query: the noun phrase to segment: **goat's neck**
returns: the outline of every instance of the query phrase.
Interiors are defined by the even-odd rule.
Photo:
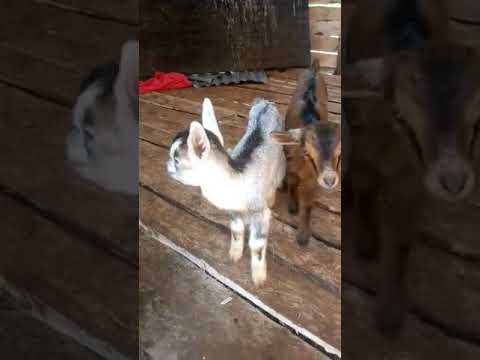
[[[223,159],[210,162],[204,169],[202,172],[201,190],[204,197],[216,206],[223,209],[232,210],[238,209],[242,207],[241,193],[243,193],[241,189],[243,183],[245,183],[245,173],[236,171],[230,164],[227,157]]]

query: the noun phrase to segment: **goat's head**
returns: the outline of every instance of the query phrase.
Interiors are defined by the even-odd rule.
[[[206,97],[203,102],[202,113],[202,124],[197,121],[193,121],[190,125],[189,129],[179,132],[174,138],[170,147],[170,157],[167,163],[167,173],[176,180],[186,185],[196,186],[200,186],[201,184],[205,169],[205,164],[214,162],[221,157],[228,158],[224,148],[224,143],[222,135],[220,132],[211,101]]]
[[[355,64],[358,71],[376,87],[381,89],[383,84],[384,94],[391,110],[394,124],[407,135],[423,168],[426,187],[434,196],[446,200],[459,200],[470,194],[475,184],[474,159],[480,127],[480,71],[478,67],[480,58],[476,51],[468,47],[444,42],[429,45],[424,48],[402,52],[385,61],[377,59]]]
[[[305,160],[311,161],[317,174],[317,181],[319,185],[328,190],[335,188],[338,184],[340,175],[341,145],[341,129],[340,125],[326,121],[312,124],[299,128],[281,132],[272,132],[271,137],[277,144],[286,145],[301,146]]]
[[[138,194],[138,96],[137,91],[139,54],[137,41],[128,41],[123,45],[120,61],[96,68],[83,85],[73,111],[73,125],[67,139],[66,153],[69,166],[79,175],[110,191],[134,194]]]

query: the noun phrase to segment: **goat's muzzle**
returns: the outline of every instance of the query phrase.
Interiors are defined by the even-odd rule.
[[[456,153],[446,153],[437,160],[429,170],[426,177],[426,185],[428,190],[435,196],[444,200],[455,201],[463,199],[471,194],[475,184],[475,175],[472,166],[465,160]]]
[[[319,185],[324,188],[328,190],[332,190],[333,189],[338,185],[339,181],[339,177],[336,171],[329,167],[327,167],[320,173],[317,179]]]

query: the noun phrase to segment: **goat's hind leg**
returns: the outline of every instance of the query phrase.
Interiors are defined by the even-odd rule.
[[[249,244],[251,255],[251,265],[252,279],[255,285],[258,286],[262,285],[267,279],[267,263],[266,258],[268,235],[271,215],[271,211],[267,208],[260,212],[255,213],[251,215],[250,224]]]
[[[245,230],[245,224],[243,218],[239,214],[231,213],[230,227],[231,233],[231,241],[229,254],[232,261],[237,262],[242,258],[244,246]]]

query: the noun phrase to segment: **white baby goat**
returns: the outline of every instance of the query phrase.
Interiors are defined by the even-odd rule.
[[[223,138],[218,126],[211,101],[207,98],[203,101],[202,122],[192,121],[189,130],[180,132],[174,139],[170,149],[170,158],[167,164],[167,171],[170,176],[186,185],[199,186],[203,196],[218,208],[229,211],[231,218],[231,238],[230,257],[235,263],[242,257],[244,245],[245,227],[249,226],[249,245],[251,253],[251,266],[252,278],[255,285],[262,285],[267,277],[266,253],[271,211],[275,198],[275,194],[284,177],[286,169],[286,162],[282,146],[274,143],[270,140],[270,132],[275,131],[283,131],[284,125],[276,107],[266,100],[256,100],[250,110],[248,124],[245,134],[231,152],[225,151]]]

